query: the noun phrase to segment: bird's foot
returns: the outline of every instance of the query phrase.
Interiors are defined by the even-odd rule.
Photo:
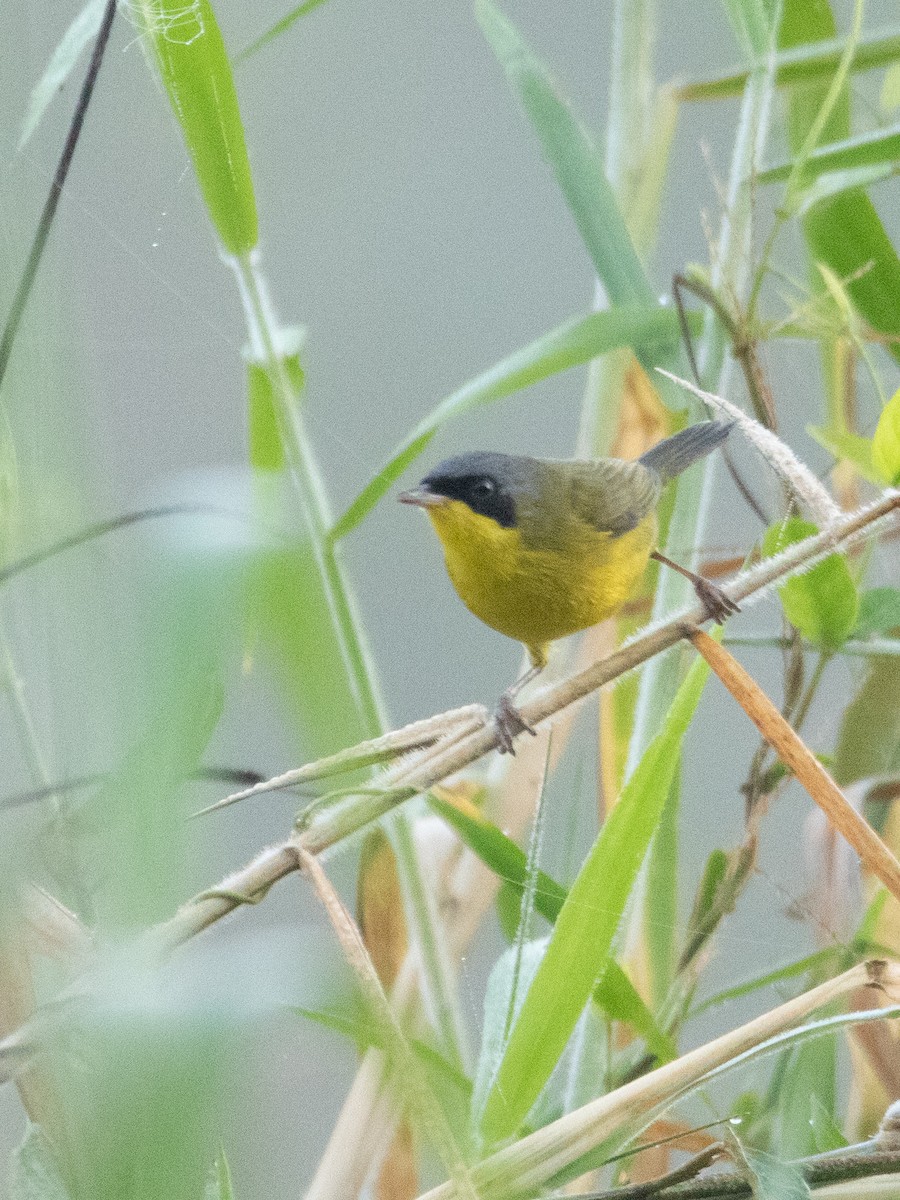
[[[500,697],[493,718],[495,730],[498,741],[498,751],[502,754],[508,753],[514,756],[515,752],[513,744],[514,739],[519,733],[526,732],[536,737],[536,730],[525,721],[520,712],[509,695],[505,694]]]
[[[692,581],[697,595],[705,610],[706,616],[718,624],[723,624],[729,616],[740,612],[739,606],[717,585],[700,575],[694,577]]]

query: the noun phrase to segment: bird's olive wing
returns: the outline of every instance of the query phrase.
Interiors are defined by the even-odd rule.
[[[661,487],[658,477],[639,462],[627,462],[616,458],[572,463],[570,503],[576,515],[599,531],[621,534],[633,529],[655,507],[660,495]]]

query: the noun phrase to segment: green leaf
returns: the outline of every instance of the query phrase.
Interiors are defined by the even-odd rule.
[[[893,486],[900,484],[900,390],[898,390],[885,407],[881,415],[873,437],[872,448],[873,463],[882,480]]]
[[[889,587],[880,587],[866,591],[861,596],[859,614],[853,634],[854,638],[867,638],[874,634],[888,634],[900,626],[900,590]]]
[[[845,711],[837,743],[833,773],[837,782],[843,786],[859,780],[900,771],[900,671],[894,658],[885,656],[871,658],[862,687]]]
[[[851,462],[857,469],[862,477],[872,482],[881,482],[873,464],[871,439],[845,431],[822,427],[808,426],[807,431],[812,438],[837,458]]]
[[[235,65],[243,62],[290,29],[296,22],[322,5],[326,0],[306,0],[287,14],[240,52],[234,59]]]
[[[537,1098],[561,1054],[607,960],[615,932],[654,833],[678,765],[681,742],[698,703],[708,671],[706,664],[698,659],[680,687],[659,735],[650,744],[593,846],[559,914],[548,947],[523,1004],[485,1104],[481,1128],[492,1142],[516,1130]]]
[[[483,32],[534,127],[596,269],[614,304],[654,304],[656,297],[650,287],[602,165],[600,154],[587,132],[561,96],[546,67],[531,50],[512,23],[488,0],[476,0],[475,13]]]
[[[22,150],[32,136],[49,105],[61,89],[74,69],[82,52],[99,32],[106,0],[89,0],[68,27],[53,53],[43,74],[31,93],[18,144],[18,151]]]
[[[24,1140],[13,1152],[10,1160],[8,1179],[8,1200],[71,1200],[50,1142],[38,1125],[28,1122]]]
[[[679,924],[678,885],[679,858],[678,851],[678,818],[680,806],[680,778],[676,775],[651,847],[647,878],[647,889],[645,903],[645,926],[650,978],[650,992],[655,1008],[662,1005],[674,981],[676,966],[676,941]]]
[[[593,993],[594,1000],[610,1018],[627,1024],[644,1040],[648,1049],[658,1060],[660,1064],[673,1060],[678,1056],[678,1049],[673,1039],[662,1030],[628,976],[618,963],[610,958]]]
[[[807,640],[825,650],[834,651],[846,641],[855,626],[859,609],[859,594],[843,554],[832,554],[804,573],[787,580],[778,590],[788,619]],[[764,557],[769,557],[819,532],[814,525],[796,518],[791,518],[784,522],[771,526],[763,538],[762,551]]]
[[[454,828],[466,845],[503,880],[498,899],[503,895],[501,921],[507,937],[511,942],[517,933],[523,892],[527,879],[527,862],[524,852],[494,825],[482,817],[475,818],[430,793],[428,799],[432,808]],[[594,992],[594,1000],[614,1019],[625,1021],[645,1040],[649,1049],[663,1061],[675,1056],[674,1043],[660,1028],[655,1018],[620,967],[611,959]],[[539,870],[534,897],[534,909],[552,923],[556,921],[569,892],[555,880]]]
[[[780,1153],[791,1160],[816,1153],[818,1148],[813,1122],[814,1102],[818,1102],[817,1108],[833,1115],[836,1102],[835,1074],[836,1070],[836,1039],[834,1035],[803,1043],[788,1052],[779,1078],[780,1084],[775,1105],[777,1130],[776,1144]]]
[[[803,188],[797,198],[797,215],[802,217],[812,208],[820,202],[840,193],[859,188],[866,189],[877,183],[889,178],[898,173],[893,164],[883,164],[879,166],[862,167],[849,170],[825,173]]]
[[[893,163],[900,160],[900,126],[896,125],[888,128],[871,131],[818,147],[809,156],[804,166],[804,176],[815,178],[829,171],[845,170],[885,163]],[[755,181],[764,183],[787,180],[794,170],[794,161],[788,160],[758,172]]]
[[[204,1191],[204,1200],[234,1200],[234,1193],[230,1169],[224,1151],[220,1152],[207,1180]]]
[[[657,297],[642,265],[593,140],[561,94],[548,68],[534,53],[514,26],[490,0],[476,0],[475,13],[483,32],[534,129],[598,275],[613,305],[652,305]],[[636,357],[648,373],[663,365],[677,373],[683,366],[680,337],[664,348],[635,345]],[[652,382],[669,408],[679,412],[685,404],[682,391],[654,374]]]
[[[822,950],[744,983],[722,991],[706,999],[692,1010],[692,1016],[731,1000],[741,998],[761,989],[807,973],[817,968],[834,962],[840,952],[838,947]]]
[[[502,398],[559,372],[587,362],[614,348],[628,345],[636,350],[677,340],[679,333],[677,313],[654,305],[619,307],[570,320],[505,358],[464,385],[442,401],[409,433],[386,464],[357,497],[335,525],[331,535],[334,542],[343,537],[359,524],[409,466],[425,449],[436,433],[449,421],[477,407]],[[696,318],[692,316],[691,323],[697,328]]]
[[[517,905],[521,902],[522,892],[527,880],[527,861],[524,852],[506,835],[484,817],[474,817],[434,795],[429,793],[428,800],[430,807],[457,832],[461,839],[512,891]],[[535,895],[535,909],[551,923],[555,921],[567,896],[567,890],[544,872],[538,871]]]
[[[186,7],[182,0],[138,0],[137,7],[147,40],[152,47],[165,88],[182,131],[208,211],[224,250],[236,256],[247,255],[258,243],[258,220],[251,172],[231,68],[210,0],[196,0]]]
[[[855,309],[874,329],[889,339],[900,338],[900,261],[874,206],[862,186],[832,194],[807,210],[801,221],[812,261],[826,265],[844,284]],[[784,0],[779,46],[784,49],[835,35],[837,29],[827,0],[811,5],[807,0]],[[800,152],[828,94],[830,78],[827,73],[791,88],[788,117],[789,145],[792,152]],[[819,142],[840,142],[850,137],[850,92],[845,86],[821,133]],[[900,341],[887,341],[890,352],[900,359]],[[836,59],[832,72],[837,69],[840,58]]]
[[[481,1122],[485,1105],[496,1083],[498,1069],[504,1057],[510,1014],[515,1018],[520,1011],[528,989],[541,963],[547,944],[547,938],[526,942],[520,955],[515,945],[508,947],[499,957],[490,973],[485,995],[481,1045],[475,1073],[471,1109],[473,1130],[477,1130]]]
[[[845,48],[844,39],[831,37],[818,39],[780,52],[774,58],[776,84],[780,86],[806,82],[828,82],[837,68]],[[881,67],[900,59],[900,33],[895,25],[879,30],[875,30],[861,38],[854,51],[850,67],[851,71],[861,71]],[[743,68],[711,80],[685,84],[679,88],[677,94],[681,100],[712,100],[740,97],[751,75],[751,69]]]

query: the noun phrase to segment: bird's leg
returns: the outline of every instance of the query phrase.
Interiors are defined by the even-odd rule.
[[[500,696],[494,715],[494,722],[498,740],[498,749],[501,754],[506,753],[514,755],[513,740],[520,732],[527,732],[536,737],[536,731],[523,718],[514,701],[519,692],[543,670],[543,664],[533,666],[515,682]]]
[[[651,557],[662,564],[667,566],[691,581],[696,593],[706,612],[707,617],[717,623],[722,624],[730,616],[740,611],[739,606],[727,596],[725,592],[711,581],[673,561],[658,551],[653,551]]]

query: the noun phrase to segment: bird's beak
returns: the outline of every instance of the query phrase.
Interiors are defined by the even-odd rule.
[[[398,500],[402,503],[426,508],[443,506],[448,503],[448,497],[430,491],[425,488],[419,487],[398,494]]]

